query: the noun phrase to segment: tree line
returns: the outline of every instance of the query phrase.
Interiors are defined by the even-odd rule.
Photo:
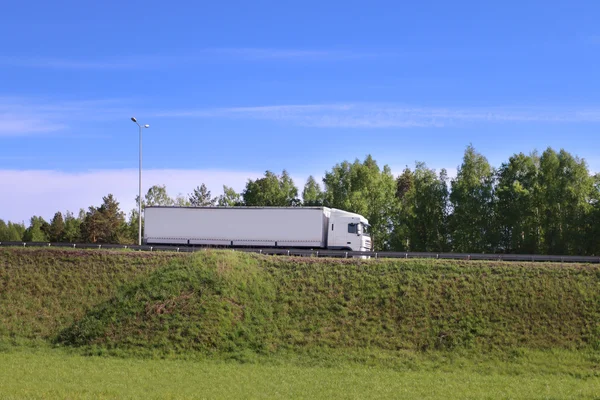
[[[267,170],[262,178],[248,180],[243,191],[239,193],[224,184],[222,195],[214,197],[203,183],[186,196],[169,197],[165,184],[152,186],[141,200],[143,207],[157,205],[196,206],[326,206],[358,213],[370,220],[375,250],[539,254],[600,255],[600,174],[590,175],[586,162],[564,150],[556,151],[549,147],[541,155],[537,152],[515,154],[497,168],[492,167],[486,158],[469,145],[465,151],[456,176],[450,180],[445,169],[438,172],[417,161],[413,168],[407,167],[395,178],[387,164],[382,167],[369,155],[364,160],[344,161],[333,166],[320,183],[312,176],[308,177],[301,193],[285,169],[280,175]],[[31,217],[29,225],[0,221],[0,241],[79,242],[137,244],[139,218],[137,209],[140,199],[136,195],[136,206],[127,217],[112,194],[107,194],[100,205],[80,210],[78,214],[57,212],[49,222],[38,216]]]

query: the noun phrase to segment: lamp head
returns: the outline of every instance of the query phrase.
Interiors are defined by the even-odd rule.
[[[148,127],[151,125],[147,124],[143,126],[146,128],[150,128]]]
[[[130,119],[134,122],[138,122],[137,121],[135,117],[133,117]]]

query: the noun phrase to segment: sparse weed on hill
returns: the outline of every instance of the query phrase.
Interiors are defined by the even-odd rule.
[[[432,260],[372,260],[366,261],[273,257],[231,252],[209,251],[177,258],[120,287],[115,295],[99,303],[71,325],[56,333],[56,343],[69,346],[79,346],[101,352],[140,354],[188,354],[196,352],[231,357],[284,353],[311,354],[359,354],[363,352],[392,354],[399,351],[450,351],[475,349],[481,351],[505,351],[518,348],[543,349],[577,349],[598,347],[600,313],[599,270],[597,266],[444,261]]]
[[[276,297],[275,286],[267,274],[261,271],[257,258],[239,256],[232,253],[208,253],[172,263],[151,273],[143,281],[122,287],[121,291],[107,302],[103,302],[68,329],[58,335],[58,342],[70,345],[100,345],[108,348],[153,349],[164,351],[185,352],[189,351],[218,352],[246,349],[261,352],[269,341],[265,336],[270,329],[265,329],[273,318],[273,305]]]
[[[127,251],[84,251],[71,249],[17,248],[0,248],[0,341],[45,341],[86,314],[92,307],[117,295],[119,287],[126,283],[132,283],[172,260],[186,257],[175,253],[147,253]]]

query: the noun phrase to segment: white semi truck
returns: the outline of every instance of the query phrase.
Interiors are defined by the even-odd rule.
[[[144,244],[229,247],[253,247],[327,249],[357,251],[372,251],[369,221],[361,215],[337,209],[325,207],[190,207],[168,206],[149,206],[144,209]]]

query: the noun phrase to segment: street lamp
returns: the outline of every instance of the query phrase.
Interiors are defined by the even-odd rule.
[[[131,120],[138,125],[139,129],[139,188],[138,211],[138,246],[142,244],[141,234],[142,230],[141,207],[142,198],[141,193],[141,185],[142,153],[142,126],[137,122],[136,118],[132,116]],[[149,128],[148,124],[143,126],[145,128]]]

